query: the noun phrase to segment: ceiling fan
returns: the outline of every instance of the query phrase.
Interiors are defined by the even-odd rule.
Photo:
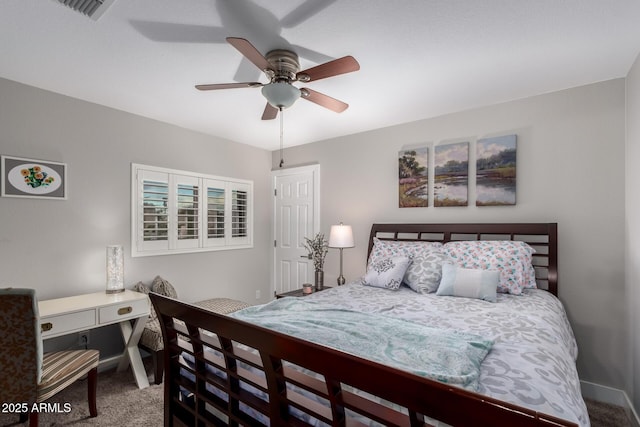
[[[297,81],[305,83],[356,71],[360,69],[359,63],[351,56],[347,56],[301,71],[299,65],[298,56],[295,52],[284,49],[277,49],[269,52],[264,56],[247,40],[242,38],[229,37],[225,39],[250,61],[266,74],[269,79],[269,83],[251,82],[195,85],[196,89],[204,91],[237,88],[251,88],[262,87],[262,94],[268,100],[261,120],[271,120],[276,118],[279,111],[292,105],[299,98],[305,99],[333,111],[340,113],[348,108],[348,104],[321,93],[308,88],[297,88],[292,84]]]

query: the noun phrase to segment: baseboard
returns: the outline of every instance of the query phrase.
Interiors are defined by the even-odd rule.
[[[633,427],[640,427],[640,419],[631,402],[628,396],[624,391],[601,385],[585,381],[581,381],[581,389],[583,397],[589,399],[619,406],[625,409],[628,417]]]
[[[120,355],[117,355],[105,358],[101,358],[99,364],[98,368],[98,372],[103,372],[114,368],[118,366],[119,363],[122,356]]]

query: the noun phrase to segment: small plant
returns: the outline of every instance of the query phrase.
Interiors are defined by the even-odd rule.
[[[313,260],[315,271],[322,271],[325,258],[328,251],[328,243],[325,239],[323,233],[318,233],[311,239],[305,237],[304,247],[308,250],[309,254],[309,258]]]

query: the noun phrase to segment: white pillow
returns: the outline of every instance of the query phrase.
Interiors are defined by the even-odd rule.
[[[378,260],[372,263],[363,279],[363,284],[368,286],[384,288],[393,290],[397,290],[400,286],[406,271],[412,261],[410,257],[389,257]]]
[[[497,294],[497,289],[500,278],[500,272],[496,270],[468,269],[455,266],[456,265],[446,263],[442,265],[442,278],[438,289],[435,295],[448,296],[453,296],[479,299],[491,302],[496,302]]]

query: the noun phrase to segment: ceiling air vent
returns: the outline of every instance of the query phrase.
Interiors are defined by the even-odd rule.
[[[115,0],[58,0],[58,2],[63,4],[69,7],[74,10],[79,12],[93,19],[94,20],[98,20],[102,15],[111,5]]]

